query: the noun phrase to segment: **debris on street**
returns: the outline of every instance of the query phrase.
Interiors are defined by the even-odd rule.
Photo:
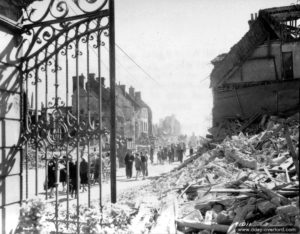
[[[299,203],[299,129],[298,114],[288,119],[280,119],[274,116],[269,119],[264,130],[257,134],[253,135],[241,133],[231,137],[226,137],[220,144],[216,144],[214,149],[193,156],[170,173],[159,178],[151,184],[152,191],[160,194],[161,199],[166,200],[173,193],[174,200],[172,205],[175,216],[174,228],[184,233],[207,233],[203,230],[227,233],[236,233],[236,227],[243,223],[254,226],[299,226],[300,222]]]

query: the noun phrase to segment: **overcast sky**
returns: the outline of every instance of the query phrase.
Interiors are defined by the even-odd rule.
[[[248,22],[251,13],[255,13],[260,9],[293,4],[297,1],[269,0],[116,0],[115,14],[116,18],[116,43],[123,49],[157,81],[157,84],[141,71],[117,48],[117,81],[124,83],[128,86],[132,85],[138,90],[142,92],[142,98],[152,107],[154,122],[167,115],[174,114],[182,124],[183,132],[188,133],[205,134],[207,129],[211,124],[212,97],[208,77],[212,69],[210,61],[221,53],[227,52],[249,29]]]

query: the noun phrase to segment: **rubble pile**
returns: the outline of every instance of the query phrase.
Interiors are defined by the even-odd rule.
[[[177,230],[187,233],[209,233],[213,231],[226,233],[237,233],[238,228],[242,228],[242,224],[252,227],[256,226],[261,227],[278,226],[295,227],[300,225],[299,201],[299,128],[298,115],[286,120],[273,117],[266,123],[266,129],[258,134],[251,136],[241,134],[225,138],[222,143],[218,144],[215,148],[197,156],[194,161],[168,175],[162,177],[152,184],[154,191],[159,192],[164,196],[172,191],[177,193],[177,198],[174,204]]]
[[[228,136],[232,136],[237,135],[241,132],[247,133],[251,135],[257,134],[258,133],[264,130],[264,129],[268,123],[269,119],[273,117],[266,114],[258,113],[254,113],[252,116],[246,119],[235,118],[231,119],[224,119],[215,126],[209,129],[209,131],[212,135],[215,141],[221,141]]]

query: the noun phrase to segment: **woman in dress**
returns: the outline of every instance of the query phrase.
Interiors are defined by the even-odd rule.
[[[66,157],[65,155],[61,161],[60,159],[60,168],[59,172],[60,172],[59,182],[62,183],[63,192],[67,191],[66,190],[65,187],[67,180],[67,176],[66,161]]]
[[[86,158],[82,158],[82,160],[80,164],[80,183],[82,187],[82,192],[87,191],[86,188],[87,183],[88,185],[88,164],[85,159]]]
[[[49,197],[52,198],[54,195],[54,189],[56,186],[56,164],[55,160],[57,159],[51,159],[50,161],[49,159],[48,166],[48,174],[47,189],[50,189]]]

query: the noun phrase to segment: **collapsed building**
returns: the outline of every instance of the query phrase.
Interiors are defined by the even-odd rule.
[[[265,114],[285,115],[291,114],[299,109],[299,99],[300,67],[296,65],[300,63],[300,48],[299,31],[300,5],[290,6],[260,10],[258,14],[252,15],[249,23],[250,29],[241,39],[238,43],[233,46],[227,54],[222,54],[216,57],[212,62],[214,66],[210,79],[210,86],[213,92],[213,127],[211,132],[215,137],[222,126],[223,122],[228,120],[237,119],[245,121],[251,121]]]

